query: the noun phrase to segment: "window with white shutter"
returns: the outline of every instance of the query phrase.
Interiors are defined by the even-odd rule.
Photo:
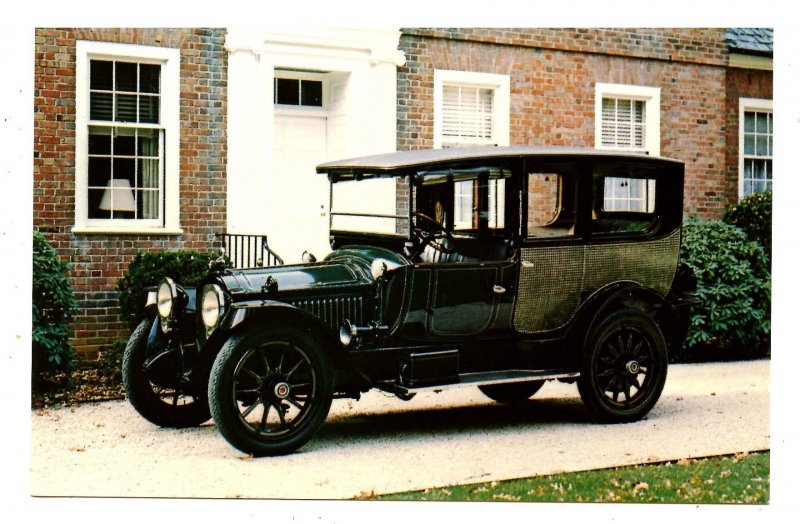
[[[645,135],[646,131],[645,110],[645,102],[641,100],[636,100],[614,97],[602,98],[601,131],[601,146],[607,148],[615,148],[629,150],[645,151]]]
[[[656,155],[660,155],[660,89],[654,87],[598,83],[595,89],[596,120],[595,125],[595,148],[606,149],[628,151]],[[651,191],[647,183],[631,179],[607,179],[604,201],[604,209],[611,211],[632,211],[643,212],[648,209]]]
[[[507,146],[509,142],[510,81],[509,75],[445,70],[434,70],[434,148],[492,145]],[[473,182],[457,182],[456,186],[455,205],[455,224],[458,229],[472,229],[475,206]],[[489,196],[491,209],[490,228],[503,228],[504,183],[495,181],[490,188]]]
[[[493,90],[488,88],[465,85],[442,85],[442,105],[441,114],[442,128],[441,139],[443,147],[463,145],[488,145],[493,144],[493,113],[492,108]]]
[[[485,145],[509,145],[510,84],[509,75],[445,70],[434,70],[434,148]]]

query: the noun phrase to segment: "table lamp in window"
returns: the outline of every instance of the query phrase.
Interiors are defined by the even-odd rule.
[[[127,179],[111,179],[108,183],[99,205],[99,209],[109,211],[111,214],[112,218],[133,218],[136,210],[136,205],[132,189],[130,183]]]

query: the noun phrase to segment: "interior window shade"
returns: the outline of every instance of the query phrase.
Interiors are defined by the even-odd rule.
[[[491,143],[492,137],[492,90],[473,86],[445,85],[443,89],[442,118],[442,133],[443,141],[450,142],[483,143]]]

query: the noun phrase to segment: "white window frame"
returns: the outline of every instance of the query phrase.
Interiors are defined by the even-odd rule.
[[[744,128],[745,112],[766,112],[773,113],[773,100],[769,99],[739,98],[739,129],[738,152],[738,195],[740,200],[745,197],[744,192],[744,164],[745,160],[744,147],[744,138],[745,132]],[[773,150],[773,155],[767,158],[774,159],[774,148]],[[773,115],[773,132],[774,130],[774,113]],[[773,149],[774,147],[774,132],[773,134]]]
[[[509,146],[510,124],[510,79],[509,75],[451,70],[434,70],[434,149],[443,148],[443,86],[448,85],[455,85],[491,89],[493,94],[492,101],[492,131],[491,144],[502,146]]]
[[[151,234],[182,234],[179,224],[180,116],[180,50],[172,48],[88,41],[76,41],[75,139],[76,143],[75,174],[75,225],[72,233]],[[111,219],[88,219],[88,163],[90,62],[95,59],[161,64],[160,114],[159,123],[164,135],[162,152],[164,177],[162,199],[163,203],[162,216],[158,224],[151,220]]]
[[[444,86],[458,86],[492,90],[492,116],[491,137],[485,145],[507,146],[510,142],[510,79],[509,75],[451,70],[434,70],[434,150],[444,147],[443,127]],[[460,199],[456,194],[454,226],[457,230],[471,227],[471,218],[469,223],[455,220],[461,215],[472,216],[472,198],[471,194]],[[474,142],[464,142],[463,145],[482,145]],[[458,210],[460,202],[465,209]],[[456,188],[457,192],[462,188]]]
[[[660,88],[647,86],[620,84],[597,83],[595,87],[595,145],[596,149],[638,152],[654,156],[660,156]],[[607,146],[602,143],[602,103],[605,98],[613,98],[638,101],[644,102],[644,139],[642,148],[618,147]],[[647,195],[653,195],[652,187],[648,184],[641,195],[631,195],[628,202],[623,198],[618,197],[610,201],[605,201],[603,206],[609,206],[609,210],[613,211],[630,209],[635,202],[645,202],[645,208],[650,206],[646,201]],[[628,184],[629,188],[634,186]]]
[[[644,101],[645,105],[645,132],[643,152],[653,156],[660,156],[660,88],[647,86],[620,84],[597,83],[595,87],[595,145],[597,149],[633,151],[642,151],[638,149],[603,146],[602,141],[602,99],[607,98],[617,98]]]

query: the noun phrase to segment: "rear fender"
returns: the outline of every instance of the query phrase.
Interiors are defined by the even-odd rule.
[[[594,327],[615,310],[626,308],[635,308],[652,318],[661,328],[667,339],[666,326],[672,322],[672,309],[667,300],[657,292],[649,288],[644,287],[635,282],[618,282],[597,291],[584,303],[578,316],[571,329],[572,338],[576,352],[574,357],[578,359]]]

